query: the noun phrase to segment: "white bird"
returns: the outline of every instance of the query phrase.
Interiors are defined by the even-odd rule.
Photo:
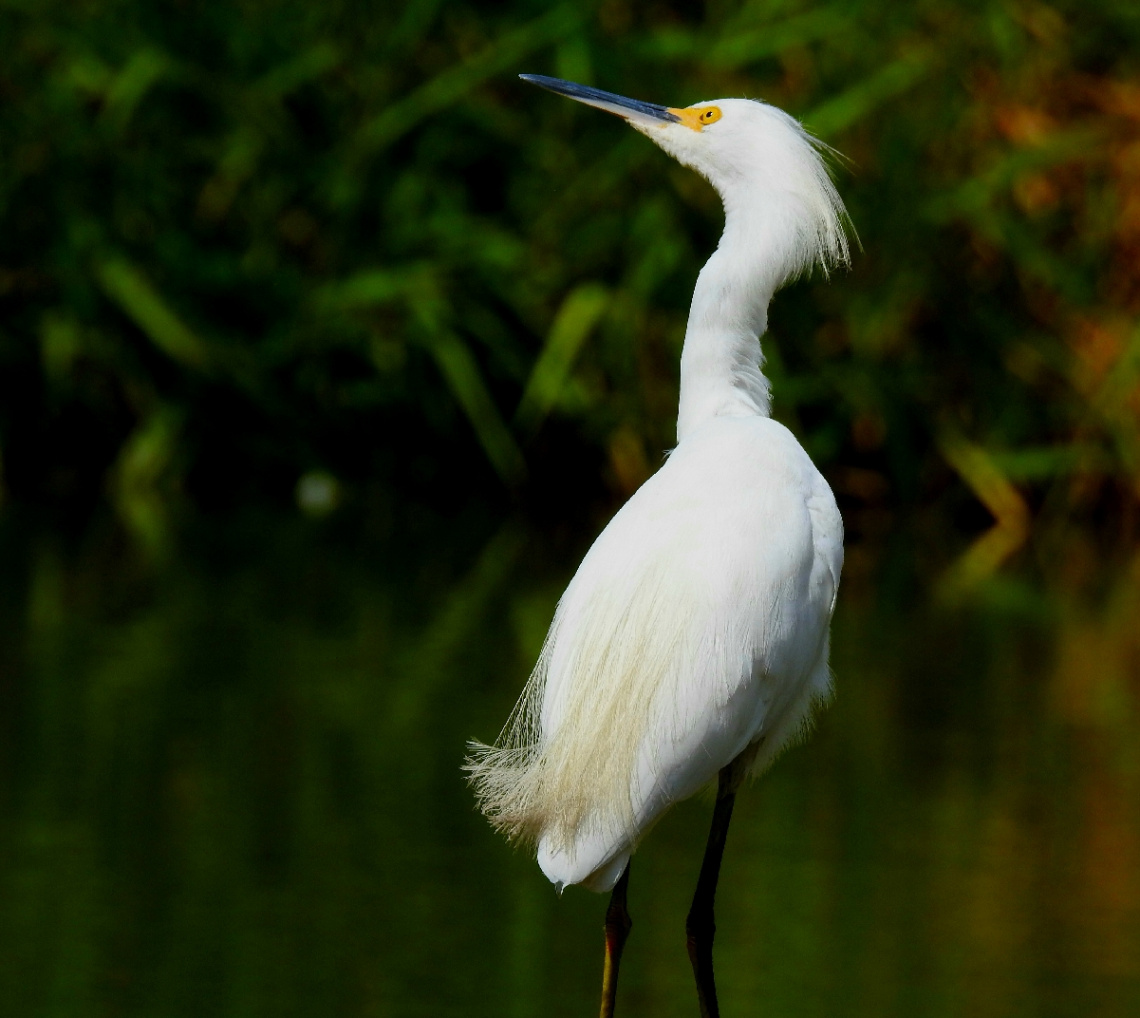
[[[558,889],[574,884],[614,893],[607,916],[602,1015],[613,1013],[618,961],[630,924],[625,906],[629,859],[642,837],[666,809],[719,776],[717,806],[687,930],[702,1015],[718,1014],[712,971],[713,896],[735,792],[745,774],[759,774],[810,726],[813,710],[830,696],[829,631],[842,565],[842,520],[829,486],[790,431],[772,419],[759,337],[766,331],[768,304],[779,286],[814,267],[847,264],[846,214],[817,143],[791,115],[759,101],[727,98],[676,109],[637,101],[558,79],[522,74],[524,80],[618,115],[672,156],[707,178],[722,198],[726,221],[718,247],[697,277],[681,359],[677,444],[660,469],[624,505],[593,544],[560,600],[540,658],[506,727],[493,747],[474,743],[467,765],[483,811],[499,830],[537,846],[538,864]]]

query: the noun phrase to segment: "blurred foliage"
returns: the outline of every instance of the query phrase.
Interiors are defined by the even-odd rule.
[[[193,0],[2,0],[0,217],[0,433],[5,497],[83,518],[106,496],[141,543],[158,552],[169,539],[171,513],[291,497],[305,475],[327,477],[365,502],[379,490],[427,503],[503,505],[508,498],[541,502],[549,515],[606,508],[638,486],[673,441],[677,360],[692,283],[720,228],[712,190],[617,121],[518,83],[516,71],[546,72],[678,106],[714,96],[755,95],[788,109],[851,159],[837,173],[864,248],[849,275],[801,284],[776,300],[766,349],[779,415],[802,436],[843,500],[851,544],[847,579],[856,585],[884,560],[885,539],[905,524],[921,539],[899,569],[943,573],[942,593],[960,599],[1016,555],[1036,570],[1081,581],[1089,562],[1135,544],[1140,483],[1140,15],[1133,0],[1097,4],[929,0],[911,5],[800,2],[490,3],[414,0],[390,9],[353,0],[245,0],[225,5]]]

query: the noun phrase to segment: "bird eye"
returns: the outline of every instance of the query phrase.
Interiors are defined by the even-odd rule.
[[[702,125],[709,125],[719,120],[722,115],[719,107],[709,107],[701,112],[698,119]]]

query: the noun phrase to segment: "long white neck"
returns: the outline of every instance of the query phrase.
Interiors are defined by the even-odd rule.
[[[677,431],[678,443],[707,420],[721,416],[770,416],[770,383],[761,370],[763,359],[759,338],[766,330],[768,305],[774,292],[786,275],[779,234],[780,225],[754,206],[734,209],[726,200],[726,223],[718,248],[700,272],[694,292],[681,359],[680,396]]]

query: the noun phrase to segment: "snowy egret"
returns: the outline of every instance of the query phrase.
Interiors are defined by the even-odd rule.
[[[789,430],[772,420],[759,337],[766,331],[768,303],[779,286],[817,264],[825,270],[847,262],[846,214],[815,141],[792,116],[759,101],[728,98],[676,109],[634,100],[559,79],[522,74],[524,80],[619,116],[670,154],[708,179],[722,198],[726,220],[720,243],[697,277],[681,359],[677,444],[661,468],[623,506],[593,544],[559,602],[543,650],[509,722],[493,747],[473,742],[467,766],[485,815],[508,836],[535,844],[540,868],[559,889],[572,884],[613,893],[607,914],[602,1016],[613,1013],[619,958],[630,926],[626,902],[630,857],[644,834],[669,806],[719,778],[713,821],[686,929],[702,1015],[718,1015],[712,968],[714,894],[736,790],[746,775],[760,773],[810,725],[813,709],[830,695],[829,630],[842,564],[842,520],[829,486]]]

